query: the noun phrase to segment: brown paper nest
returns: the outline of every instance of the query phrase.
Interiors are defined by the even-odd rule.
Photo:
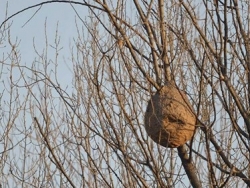
[[[147,109],[145,115],[145,127],[147,134],[151,137],[153,141],[165,147],[171,148],[175,148],[180,146],[184,144],[191,139],[194,134],[196,121],[196,118],[193,112],[193,110],[185,93],[176,88],[175,84],[173,82],[169,82],[169,83],[162,87],[156,94],[152,96],[148,103]]]

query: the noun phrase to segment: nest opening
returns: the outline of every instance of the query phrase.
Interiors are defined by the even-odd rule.
[[[191,139],[194,134],[196,121],[196,118],[193,112],[193,109],[185,93],[181,91],[176,87],[174,83],[170,82],[164,86],[152,96],[148,103],[147,109],[145,115],[145,128],[147,133],[152,140],[157,143],[165,147],[171,148],[175,148],[180,146],[184,144]]]

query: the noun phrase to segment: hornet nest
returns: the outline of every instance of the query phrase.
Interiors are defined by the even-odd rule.
[[[184,144],[191,139],[194,134],[196,122],[196,118],[193,112],[193,109],[188,100],[186,94],[178,89],[173,82],[169,82],[153,95],[149,101],[145,115],[145,128],[147,133],[152,140],[157,143],[165,147],[171,148],[175,148],[180,146]]]

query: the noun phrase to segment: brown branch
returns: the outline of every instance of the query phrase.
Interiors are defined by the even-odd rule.
[[[228,159],[224,153],[222,149],[218,144],[215,139],[214,139],[212,135],[210,135],[210,138],[209,138],[211,142],[214,146],[216,150],[226,165],[233,171],[232,175],[234,176],[238,176],[239,177],[249,186],[250,186],[250,179],[245,176],[242,171],[233,165]],[[202,129],[204,133],[204,131],[206,130]]]
[[[47,147],[52,155],[54,160],[55,160],[55,164],[60,171],[61,171],[64,176],[68,181],[73,188],[77,188],[76,187],[66,172],[64,168],[60,162],[59,161],[53,150],[52,146],[50,144],[49,140],[48,140],[46,135],[42,129],[42,127],[38,121],[36,117],[34,117],[34,120],[38,127],[39,131],[43,138],[45,142]]]
[[[177,148],[178,152],[178,154],[182,162],[182,164],[185,170],[191,184],[194,188],[202,188],[202,186],[201,182],[198,178],[196,169],[194,165],[188,155],[187,152],[186,148],[188,148],[184,145]]]
[[[167,42],[166,29],[166,23],[164,11],[164,0],[158,0],[159,11],[160,17],[160,32],[161,38],[162,58],[164,68],[165,82],[169,81],[171,80],[171,76],[169,60],[167,54],[168,46]]]
[[[131,55],[138,68],[143,75],[150,83],[151,84],[158,90],[160,89],[160,85],[156,82],[154,80],[145,70],[143,67],[141,62],[137,56],[129,39],[125,32],[121,27],[120,25],[116,20],[116,19],[107,5],[108,4],[103,3],[102,5],[105,10],[105,13],[106,11],[108,15],[110,19],[110,20],[114,26],[121,35],[126,43],[126,44]]]
[[[155,50],[156,42],[155,38],[154,36],[152,27],[148,19],[143,12],[143,11],[140,6],[139,2],[136,0],[134,2],[141,19],[143,23],[144,28],[146,31],[147,32],[150,44],[151,51],[153,59],[153,63],[155,71],[156,77],[156,81],[159,86],[161,83],[161,79],[160,72],[157,61],[156,48]]]

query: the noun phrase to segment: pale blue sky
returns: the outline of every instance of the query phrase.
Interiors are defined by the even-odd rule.
[[[33,64],[34,59],[38,57],[34,50],[33,41],[40,54],[45,47],[45,19],[47,23],[47,36],[49,45],[48,52],[48,59],[54,60],[55,56],[55,50],[50,45],[54,46],[55,37],[57,25],[58,23],[58,34],[60,37],[60,45],[61,49],[58,60],[58,75],[57,75],[61,88],[65,88],[69,85],[71,85],[72,79],[72,73],[69,72],[69,68],[72,64],[70,60],[71,55],[70,50],[70,42],[73,47],[73,38],[77,38],[75,20],[79,20],[76,15],[70,4],[56,3],[44,5],[28,23],[26,23],[39,8],[35,8],[21,13],[8,21],[7,25],[11,24],[10,31],[10,40],[14,43],[16,39],[20,42],[18,48],[21,57],[20,64],[29,67]],[[8,16],[13,14],[22,9],[35,4],[40,1],[28,0],[0,0],[0,24],[5,20],[6,6],[8,1]],[[10,85],[8,86],[10,73],[10,66],[4,66],[2,73],[0,76],[0,95],[4,89],[5,91],[1,100],[0,106],[6,114],[6,121],[8,117],[8,106],[4,106],[5,102],[8,103],[10,96],[8,92]],[[10,45],[8,45],[8,32],[5,32],[6,37],[2,44],[0,44],[0,61],[9,54],[11,50]],[[27,125],[32,127],[32,119],[30,115],[26,113],[25,117],[21,117],[15,122],[15,126],[19,127],[23,127],[22,120],[26,121]],[[18,147],[15,147],[14,151],[9,153],[9,158],[14,161],[19,161],[19,155],[23,155],[19,151]],[[18,88],[20,100],[27,95],[27,88]],[[16,67],[14,67],[13,75],[15,81],[20,74],[20,70]],[[13,136],[12,141],[14,145],[24,138],[22,136]],[[87,9],[82,6],[77,6],[83,10],[79,13],[84,18]],[[12,178],[8,179],[10,187],[16,187]],[[3,152],[3,144],[1,139],[0,146],[0,152]],[[2,134],[5,127],[0,125],[0,131]],[[4,170],[7,175],[9,171],[8,165]],[[0,175],[0,182],[4,182],[1,173]],[[9,59],[3,63],[11,64]],[[16,165],[22,166],[22,162],[18,162]],[[71,86],[66,89],[70,93]],[[66,66],[67,63],[70,66]]]
[[[47,20],[47,34],[49,45],[54,46],[54,42],[57,25],[58,23],[58,34],[60,37],[60,46],[62,49],[60,52],[58,64],[62,66],[58,66],[58,78],[60,78],[60,84],[63,89],[67,87],[67,85],[71,85],[72,75],[69,70],[67,64],[71,67],[70,55],[70,47],[74,46],[73,42],[73,38],[77,38],[77,35],[75,21],[76,20],[82,28],[83,25],[77,17],[70,4],[59,3],[44,4],[42,7],[27,24],[27,22],[40,7],[37,7],[21,13],[8,21],[6,25],[11,24],[10,32],[12,43],[17,38],[20,43],[18,47],[21,55],[21,59],[20,63],[28,67],[31,66],[34,60],[37,56],[34,51],[33,40],[34,40],[36,48],[41,52],[45,47],[45,29],[44,25]],[[41,1],[27,0],[0,0],[0,24],[4,22],[7,2],[8,2],[8,16],[13,14],[22,9],[40,2]],[[3,53],[8,54],[10,50],[7,39],[6,37],[2,47],[0,43],[0,60],[2,60]],[[88,8],[79,5],[74,8],[78,8],[78,12],[84,20],[88,12]],[[53,59],[55,55],[55,50],[51,47],[49,47],[48,59]],[[3,88],[2,82],[5,78],[3,74],[0,78],[0,94]],[[8,70],[4,70],[7,80],[9,77]],[[2,145],[0,145],[0,153],[2,150]],[[17,76],[20,72],[17,70]],[[5,100],[9,97],[7,94]],[[69,91],[70,87],[66,90]],[[87,28],[84,32],[87,32]]]
[[[21,64],[29,67],[37,56],[34,51],[33,40],[37,50],[41,53],[45,46],[45,20],[46,24],[47,37],[49,45],[54,46],[56,45],[54,44],[57,26],[58,26],[58,35],[60,38],[60,47],[63,47],[60,51],[58,64],[64,64],[63,66],[58,66],[58,75],[62,84],[69,85],[66,83],[72,81],[72,75],[69,75],[69,71],[65,64],[69,63],[70,55],[70,47],[74,46],[73,42],[73,38],[77,38],[76,27],[75,21],[80,22],[73,9],[70,4],[62,3],[52,3],[43,5],[41,9],[34,15],[34,14],[39,8],[38,7],[25,11],[14,17],[9,20],[6,25],[11,24],[10,33],[11,39],[13,43],[17,38],[20,42],[18,48],[20,50],[21,60]],[[29,6],[33,5],[37,3],[37,1],[29,0],[25,1],[17,0],[0,0],[0,22],[3,22],[5,18],[6,6],[8,1],[8,16],[9,16]],[[84,20],[88,11],[86,7],[78,5],[74,7],[80,9],[79,13]],[[54,60],[55,54],[55,50],[53,47],[49,47],[48,52],[48,58]],[[1,55],[9,51],[10,50],[9,46],[0,48]],[[5,43],[7,45],[7,37]],[[27,24],[26,22],[30,19],[30,20]]]

